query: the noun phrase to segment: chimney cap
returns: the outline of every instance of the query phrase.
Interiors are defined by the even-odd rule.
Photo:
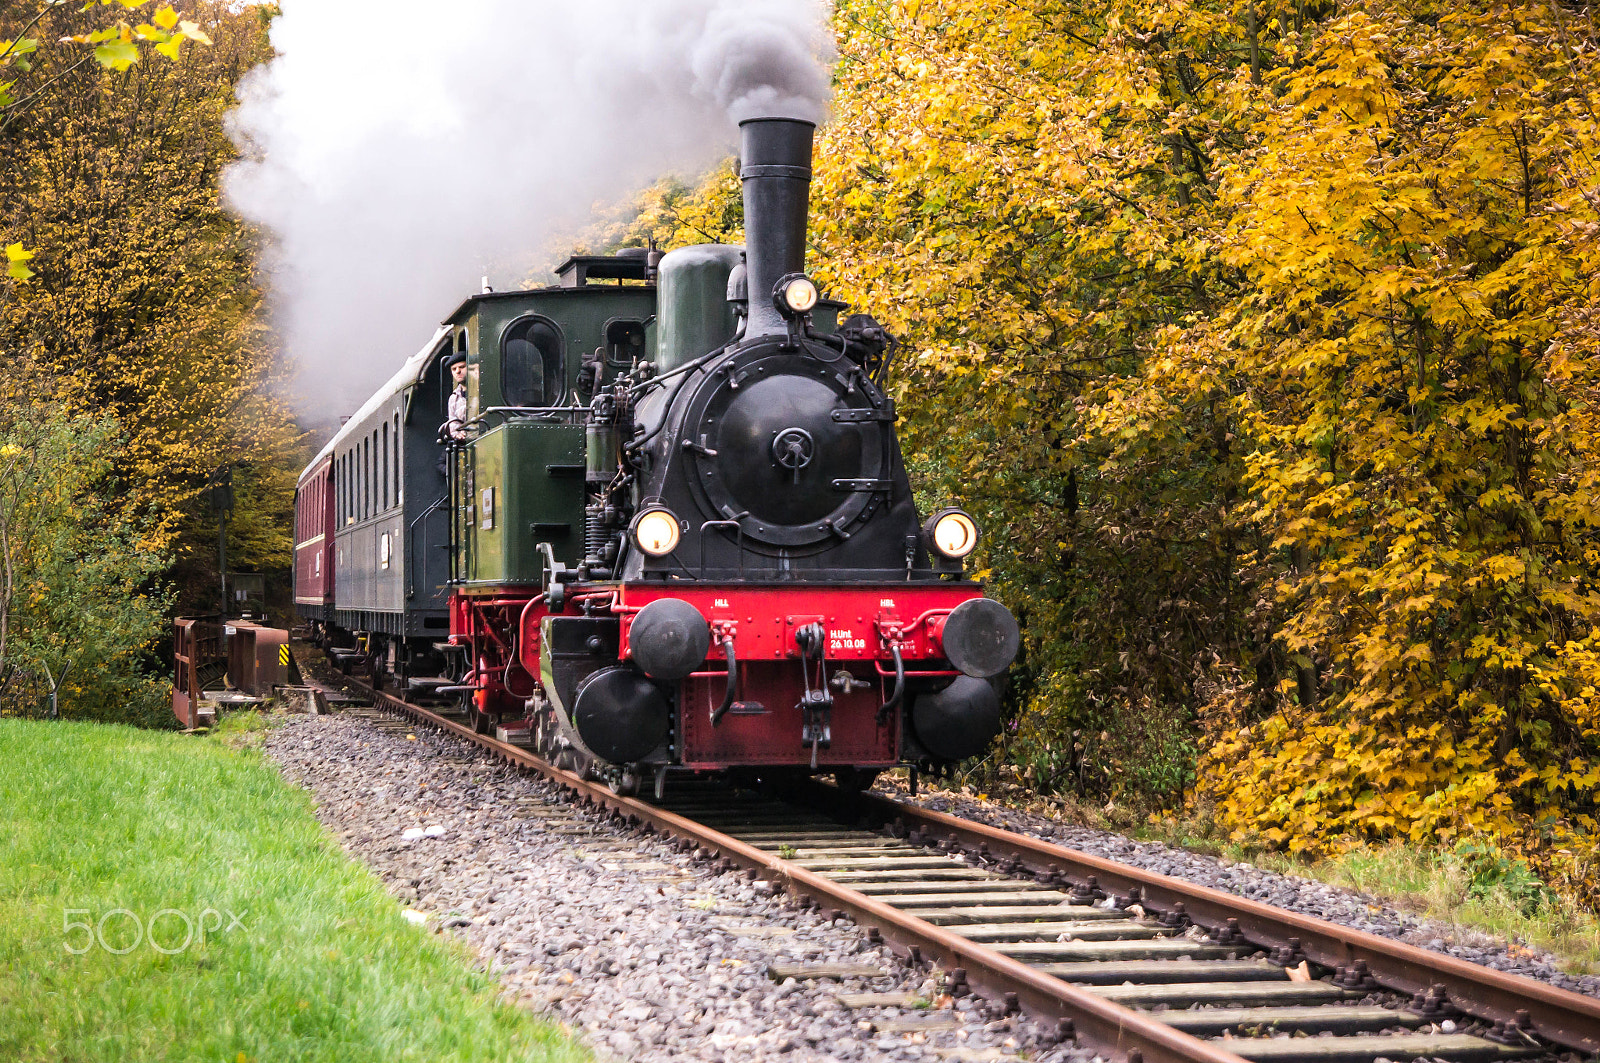
[[[818,123],[808,119],[789,116],[775,116],[755,116],[746,118],[739,121],[740,126],[755,122],[789,122],[806,125],[815,128]]]

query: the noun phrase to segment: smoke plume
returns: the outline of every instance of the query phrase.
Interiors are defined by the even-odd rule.
[[[410,0],[282,0],[270,37],[278,56],[246,78],[230,129],[245,158],[227,175],[226,192],[235,211],[266,228],[273,242],[269,264],[278,328],[300,369],[301,388],[317,414],[350,412],[430,336],[438,321],[489,277],[496,289],[514,285],[543,254],[550,236],[580,227],[596,203],[613,202],[666,173],[701,173],[737,145],[737,121],[754,116],[823,117],[831,52],[824,0],[458,0],[446,5]]]

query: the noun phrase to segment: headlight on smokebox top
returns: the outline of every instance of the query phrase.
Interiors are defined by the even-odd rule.
[[[643,511],[632,522],[631,534],[636,545],[645,553],[653,557],[659,557],[669,554],[676,549],[681,539],[681,527],[678,518],[668,510],[660,507]]]
[[[774,286],[774,302],[778,310],[786,317],[807,313],[819,302],[819,292],[814,282],[802,274],[797,273],[784,276]]]
[[[959,509],[947,508],[934,514],[924,526],[924,536],[931,549],[941,556],[951,560],[961,560],[968,556],[977,544],[979,535],[976,523],[970,515]]]

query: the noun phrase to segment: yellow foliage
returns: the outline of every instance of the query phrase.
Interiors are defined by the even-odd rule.
[[[11,390],[22,390],[34,404],[59,403],[68,413],[113,418],[122,437],[113,465],[123,484],[117,514],[145,530],[144,547],[173,557],[168,577],[206,593],[214,585],[215,523],[200,493],[208,476],[221,464],[245,462],[231,556],[239,568],[285,568],[292,553],[287,515],[299,437],[277,389],[282,382],[254,273],[255,241],[222,205],[218,177],[235,153],[222,128],[237,79],[268,51],[264,32],[253,11],[237,12],[220,3],[200,7],[218,43],[177,64],[148,64],[113,80],[88,67],[71,72],[74,57],[52,54],[41,60],[40,76],[65,75],[63,91],[43,96],[16,118],[12,135],[0,141],[0,230],[27,235],[34,279],[12,287],[0,308],[0,339]]]
[[[1361,838],[1489,836],[1557,875],[1585,864],[1551,854],[1588,851],[1600,759],[1596,404],[1600,350],[1600,133],[1590,92],[1595,28],[1557,6],[1506,4],[1470,11],[1396,2],[1264,25],[1254,40],[1243,4],[847,0],[839,5],[836,116],[823,135],[816,181],[818,272],[836,294],[875,313],[907,340],[913,358],[896,382],[913,458],[1004,532],[985,560],[1028,628],[1015,748],[1057,775],[1066,731],[1187,704],[1207,735],[1199,783],[1232,828],[1292,849],[1323,849]],[[1101,766],[1114,780],[1141,752],[1130,748]]]

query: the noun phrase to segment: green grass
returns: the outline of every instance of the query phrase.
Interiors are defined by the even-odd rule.
[[[1551,890],[1530,891],[1518,875],[1489,880],[1458,851],[1395,845],[1358,848],[1347,853],[1299,866],[1280,857],[1285,872],[1305,874],[1331,884],[1348,886],[1453,928],[1457,933],[1482,931],[1518,946],[1530,946],[1550,952],[1568,973],[1600,973],[1600,921],[1571,897]]]
[[[312,815],[308,797],[286,785],[257,752],[223,741],[104,725],[0,721],[0,1059],[23,1061],[203,1060],[212,1063],[299,1061],[583,1060],[591,1058],[553,1026],[498,1000],[494,980],[471,968],[465,950],[406,922],[374,876],[342,855]],[[210,931],[169,956],[153,949],[148,938],[121,956],[94,942],[80,955],[93,930],[64,930],[65,922],[101,923],[106,944],[121,950],[163,908],[201,919]],[[154,921],[160,946],[175,950],[185,938],[185,920],[170,912]]]

